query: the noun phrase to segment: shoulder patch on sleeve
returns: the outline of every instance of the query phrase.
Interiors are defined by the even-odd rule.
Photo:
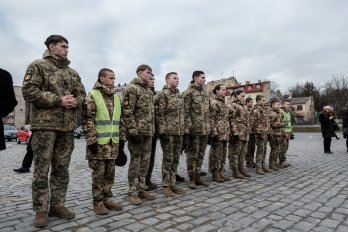
[[[27,70],[25,75],[24,78],[25,81],[29,81],[31,78],[33,74],[33,70]]]

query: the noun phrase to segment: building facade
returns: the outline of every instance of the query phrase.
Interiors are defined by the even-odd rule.
[[[314,101],[313,96],[308,96],[310,97],[305,97],[291,98],[290,100],[290,104],[292,108],[294,120],[295,124],[312,124],[316,122],[315,114]]]
[[[263,81],[259,80],[259,81],[255,83],[251,83],[250,81],[246,81],[245,83],[246,84],[233,86],[228,88],[231,94],[232,93],[238,90],[243,90],[245,93],[246,98],[250,97],[253,99],[254,103],[256,103],[256,99],[255,101],[257,95],[264,95],[267,101],[271,98],[271,86],[269,81]]]

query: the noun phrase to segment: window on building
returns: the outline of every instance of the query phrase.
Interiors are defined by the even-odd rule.
[[[252,86],[248,86],[248,90],[251,90],[252,88]]]
[[[302,105],[297,105],[297,111],[299,111],[303,110],[303,109]]]
[[[256,87],[258,89],[260,89],[260,84],[257,84]]]

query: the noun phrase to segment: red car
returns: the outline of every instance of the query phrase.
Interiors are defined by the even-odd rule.
[[[32,131],[30,130],[30,126],[24,126],[19,129],[18,128],[17,139],[17,144],[20,144],[22,142],[28,143],[29,139],[32,134]]]

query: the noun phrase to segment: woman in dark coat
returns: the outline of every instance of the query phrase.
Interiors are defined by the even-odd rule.
[[[13,88],[13,84],[11,74],[6,71],[0,68],[0,150],[2,150],[6,149],[4,134],[4,130],[2,118],[7,116],[8,114],[12,112],[17,103],[14,92]]]
[[[346,137],[346,143],[347,153],[348,151],[348,110],[344,113],[343,124],[343,135],[345,139]]]
[[[335,122],[334,120],[332,108],[329,106],[325,106],[323,110],[320,114],[319,116],[319,120],[321,124],[321,129],[322,135],[324,139],[324,152],[330,154],[332,154],[330,147],[331,145],[331,138],[336,136],[333,125]]]

